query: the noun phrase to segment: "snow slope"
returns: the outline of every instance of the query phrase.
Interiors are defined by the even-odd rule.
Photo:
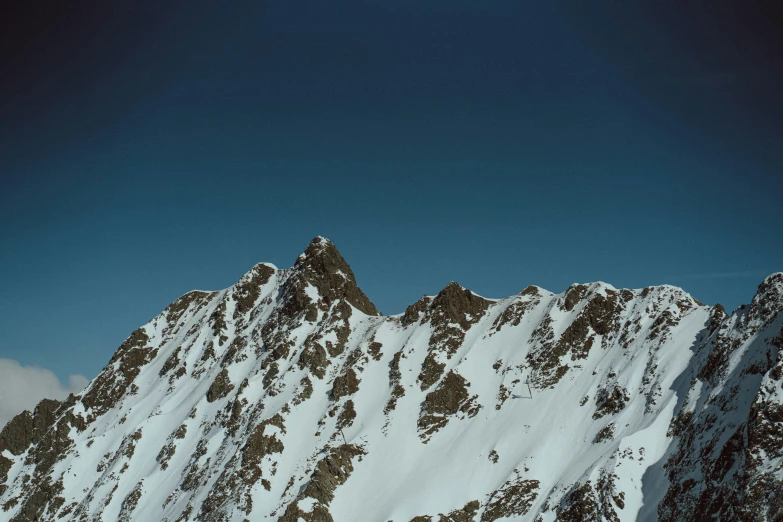
[[[318,236],[289,270],[259,263],[226,291],[188,293],[128,337],[101,374],[81,393],[63,402],[45,401],[11,421],[0,435],[0,521],[67,520],[202,521],[488,521],[783,520],[783,362],[778,350],[783,344],[783,273],[765,279],[751,305],[727,316],[720,307],[705,307],[679,288],[664,286],[622,291],[604,283],[574,285],[560,295],[532,286],[502,301],[483,298],[452,282],[435,296],[425,296],[400,315],[382,317],[357,285],[351,269],[331,242]]]

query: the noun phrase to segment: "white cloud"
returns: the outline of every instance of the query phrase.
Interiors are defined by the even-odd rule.
[[[33,366],[22,366],[16,360],[0,358],[0,429],[16,415],[24,410],[32,411],[41,399],[46,398],[61,400],[67,397],[69,393],[76,393],[82,390],[89,382],[87,378],[82,375],[71,375],[67,386],[62,385],[56,375],[47,369]]]
[[[77,393],[84,389],[89,384],[89,380],[84,376],[80,374],[76,374],[69,377],[69,388],[68,393]]]

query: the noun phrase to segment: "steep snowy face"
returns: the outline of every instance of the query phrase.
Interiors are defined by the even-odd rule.
[[[559,295],[532,286],[505,300],[486,299],[452,282],[434,296],[424,296],[400,315],[383,317],[357,285],[351,269],[331,242],[318,236],[289,270],[259,263],[230,288],[219,292],[189,292],[131,335],[85,391],[64,401],[42,401],[33,413],[21,413],[0,432],[0,521],[60,520],[357,522],[494,521],[743,520],[773,521],[781,516],[783,409],[781,404],[783,273],[768,277],[751,304],[728,317],[721,307],[706,307],[678,288],[664,286],[622,291],[603,283],[574,285]]]
[[[783,352],[783,277],[779,272],[768,277],[760,286],[750,305],[741,307],[729,318],[721,309],[714,312],[708,329],[696,349],[696,355],[682,381],[681,403],[670,428],[671,434],[677,436],[665,468],[672,484],[659,508],[660,520],[683,520],[686,516],[699,520],[735,520],[764,522],[783,520]]]

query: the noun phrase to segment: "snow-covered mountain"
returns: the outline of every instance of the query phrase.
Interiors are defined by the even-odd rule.
[[[705,306],[677,287],[661,286],[628,291],[602,283],[573,285],[560,295],[532,286],[504,300],[485,299],[454,283],[408,307],[404,314],[383,317],[356,284],[353,272],[330,241],[316,237],[290,270],[259,263],[226,291],[187,293],[130,336],[85,391],[60,403],[48,399],[12,420],[0,433],[0,521],[110,521],[453,522],[511,520],[538,521],[783,521],[783,272],[767,277],[752,302],[728,316],[720,306]]]

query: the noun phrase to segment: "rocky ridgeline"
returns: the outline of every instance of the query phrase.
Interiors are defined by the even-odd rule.
[[[187,293],[130,336],[85,391],[62,402],[46,400],[15,418],[0,431],[0,521],[223,520],[453,522],[509,520],[552,522],[651,520],[783,521],[783,273],[767,277],[751,303],[728,316],[722,308],[703,305],[678,288],[666,286],[621,291],[602,283],[574,285],[558,296],[534,286],[503,300],[486,299],[452,282],[434,296],[424,296],[398,316],[383,317],[358,286],[351,269],[331,242],[318,236],[289,270],[259,263],[226,291]]]

